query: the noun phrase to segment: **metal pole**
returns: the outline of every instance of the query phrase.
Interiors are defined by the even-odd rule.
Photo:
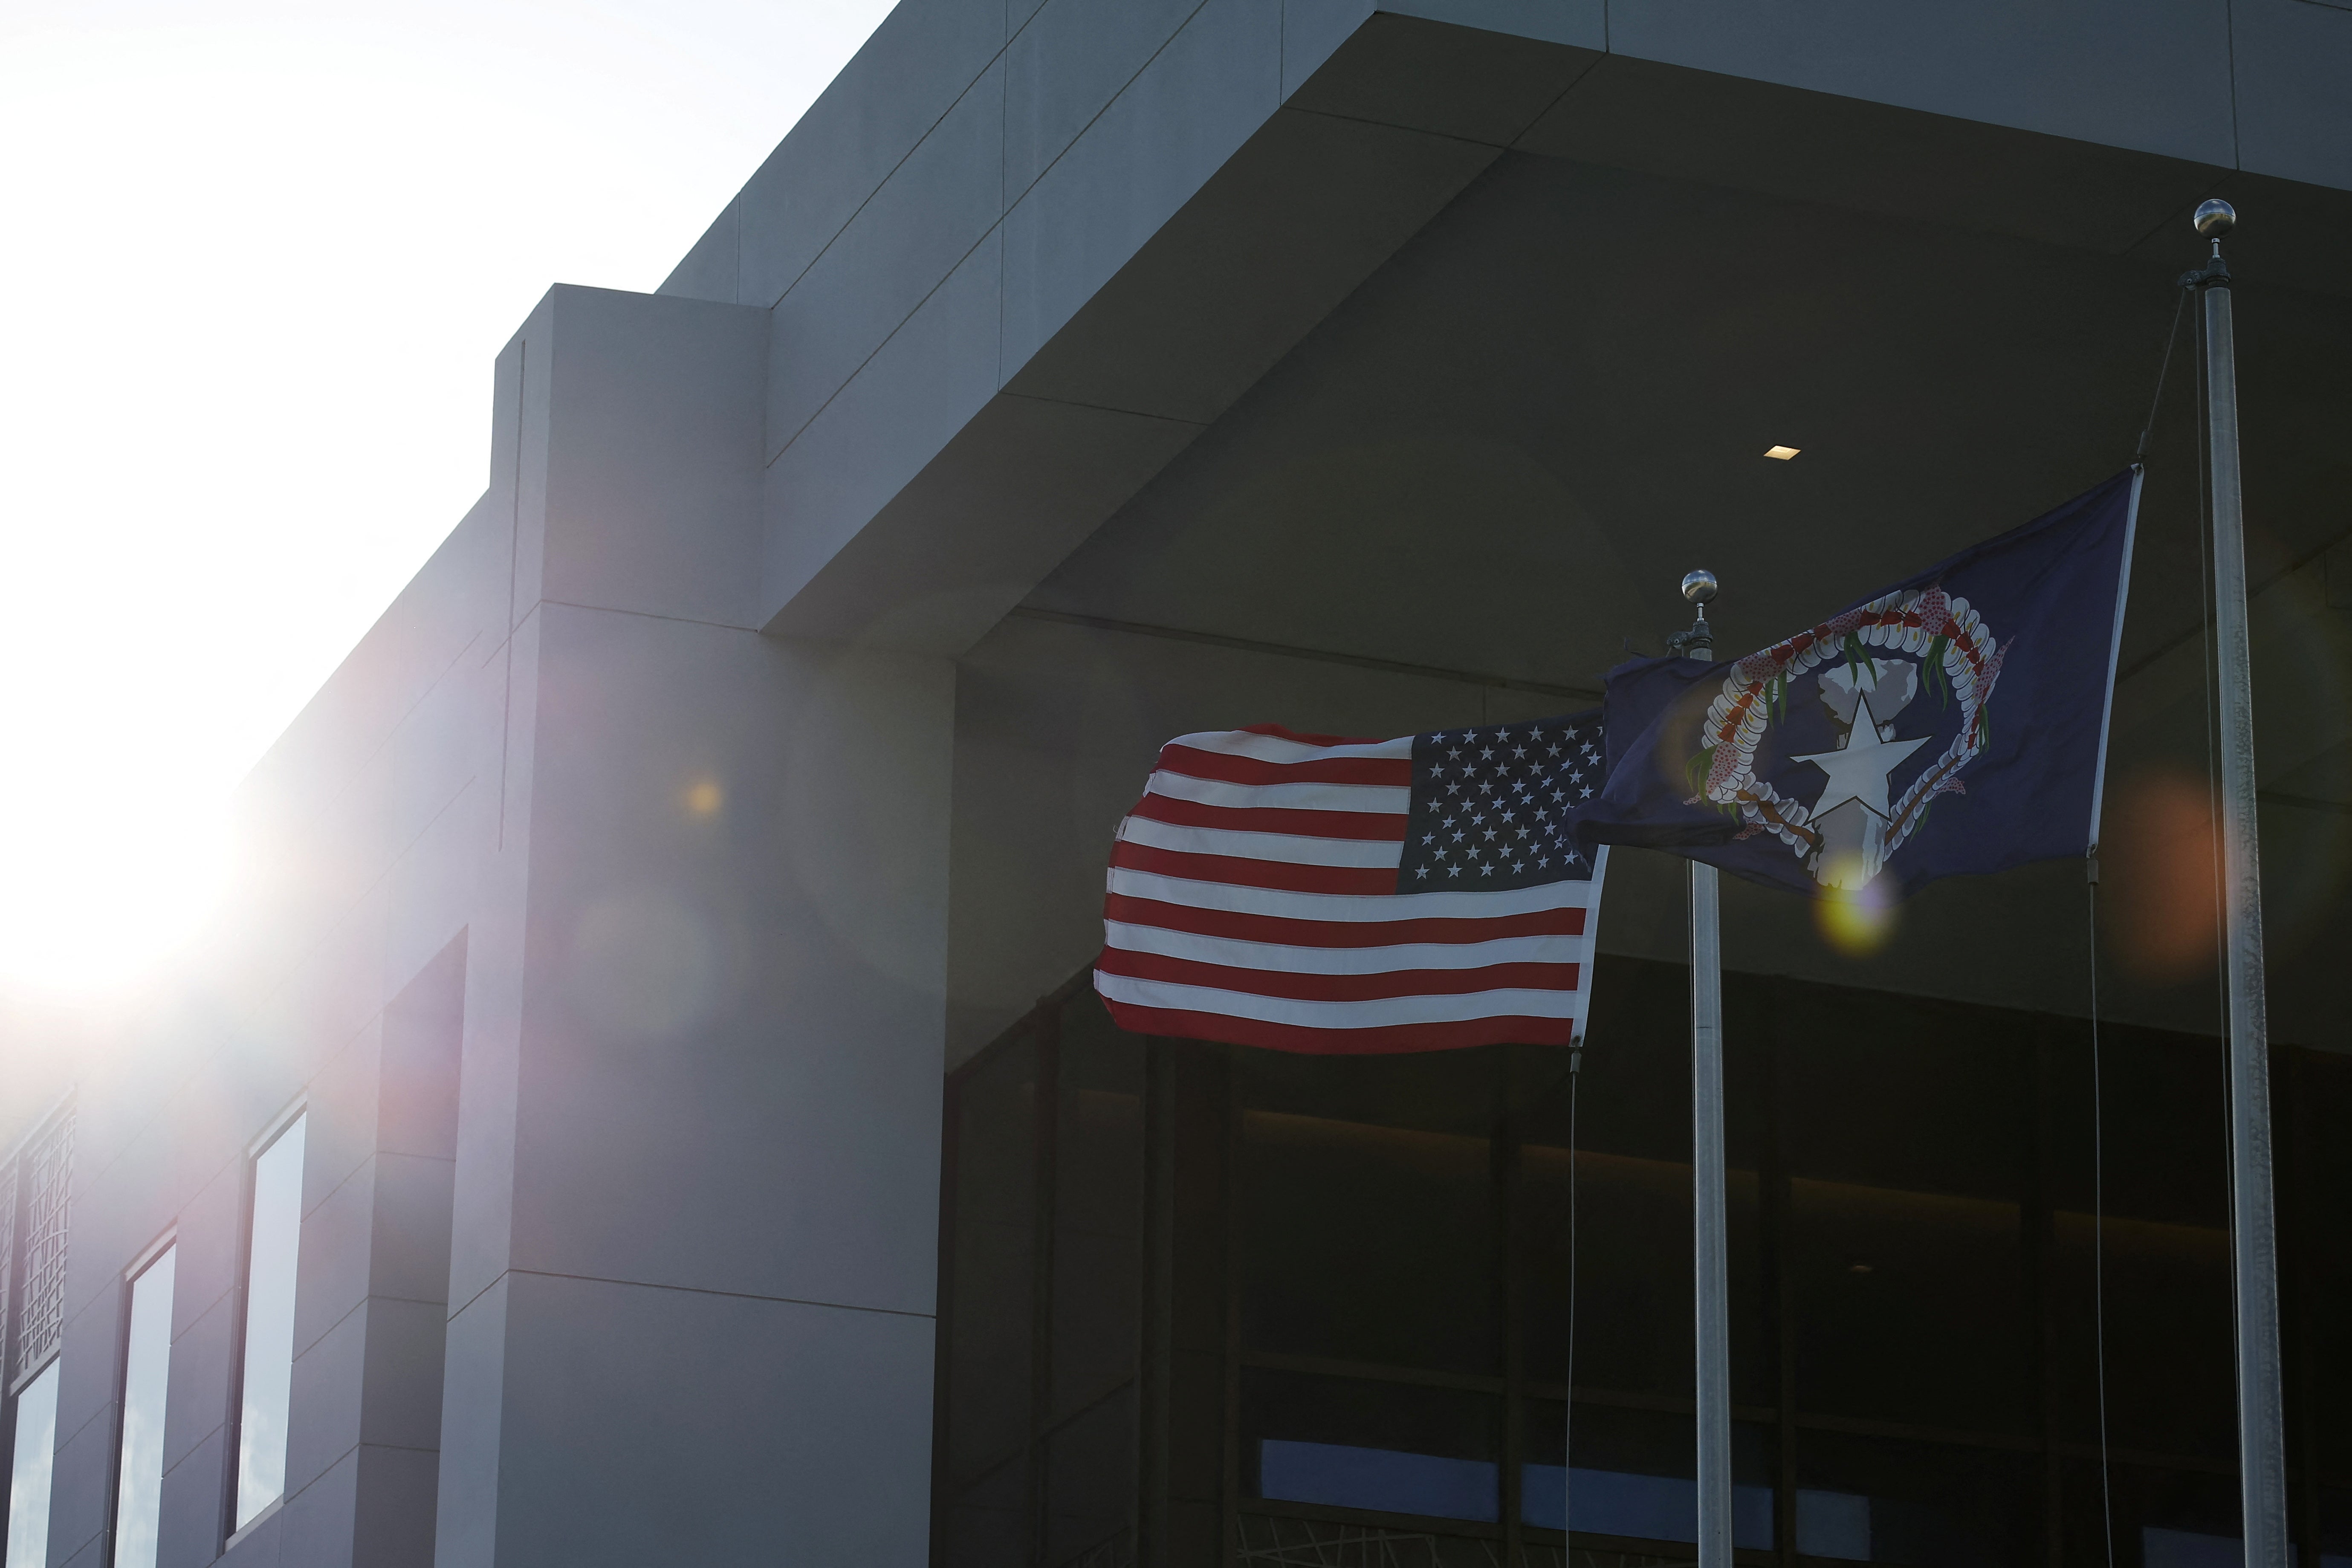
[[[1721,983],[1718,871],[1695,858],[1688,863],[1691,955],[1696,1467],[1696,1534],[1699,1568],[1733,1568],[1733,1542]],[[1704,609],[1717,591],[1714,575],[1700,570],[1684,579],[1683,595],[1699,610],[1697,623],[1673,643],[1686,658],[1712,658],[1712,634]]]
[[[1695,1277],[1697,1535],[1699,1568],[1731,1568],[1733,1550],[1726,1218],[1725,1132],[1722,1054],[1718,872],[1713,865],[1689,861],[1692,961]]]
[[[2189,279],[2202,295],[2214,561],[2228,1004],[2227,1032],[2242,1504],[2248,1568],[2286,1568],[2290,1562],[2285,1491],[2276,1255],[2269,1106],[2266,1018],[2250,651],[2231,293],[2219,238],[2234,226],[2234,212],[2225,202],[2207,201],[2196,212],[2197,229],[2213,241],[2208,268]]]

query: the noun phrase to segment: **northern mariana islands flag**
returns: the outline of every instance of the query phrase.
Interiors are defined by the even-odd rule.
[[[1609,780],[1580,825],[1586,841],[1665,848],[1753,880],[1811,893],[1877,885],[1904,895],[1936,879],[2083,854],[2095,843],[2107,731],[2138,496],[2139,473],[2128,470],[2029,524],[1958,554],[1768,647],[1725,664],[1671,658],[1632,662],[1609,672],[1604,706]]]

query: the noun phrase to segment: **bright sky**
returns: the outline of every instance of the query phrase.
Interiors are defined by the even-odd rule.
[[[492,358],[553,281],[651,290],[890,8],[883,0],[23,0],[0,5],[0,993],[95,998],[158,971],[200,922],[222,879],[225,801],[239,779],[481,491],[486,479]]]

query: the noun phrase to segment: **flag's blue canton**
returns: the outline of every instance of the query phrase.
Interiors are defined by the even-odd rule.
[[[1575,833],[1578,812],[1596,796],[1602,783],[1604,751],[1600,710],[1596,710],[1560,718],[1420,735],[1413,740],[1411,803],[1398,887],[1399,893],[1510,889],[1565,880],[1590,880],[1593,853]]]

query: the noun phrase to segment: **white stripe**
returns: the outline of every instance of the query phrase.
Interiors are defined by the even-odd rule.
[[[1246,969],[1318,974],[1370,974],[1409,970],[1467,970],[1502,963],[1570,963],[1583,960],[1587,944],[1584,938],[1558,935],[1507,937],[1466,943],[1402,943],[1371,947],[1300,947],[1213,937],[1122,921],[1105,921],[1108,948]]]
[[[1235,731],[1198,733],[1178,737],[1168,744],[1281,763],[1342,758],[1410,759],[1414,737],[1409,736],[1386,741],[1325,746],[1269,735]]]
[[[1164,850],[1307,865],[1394,869],[1402,863],[1402,839],[1381,841],[1339,839],[1177,826],[1141,816],[1130,816],[1121,824],[1119,838]]]
[[[1582,1017],[1583,991],[1506,989],[1452,995],[1411,996],[1356,1002],[1302,1001],[1161,982],[1097,972],[1094,974],[1097,988],[1105,997],[1136,1005],[1206,1013],[1282,1024],[1336,1029],[1466,1021],[1493,1016]]]
[[[1404,816],[1410,808],[1410,787],[1315,783],[1246,784],[1203,779],[1160,770],[1151,774],[1146,792],[1212,805],[1248,808],[1319,809]]]
[[[1494,892],[1429,893],[1402,895],[1354,895],[1309,893],[1202,881],[1116,867],[1109,868],[1107,884],[1109,893],[1213,910],[1314,921],[1378,921],[1434,918],[1475,920],[1568,908],[1591,908],[1597,900],[1597,889],[1590,882],[1568,881]]]

